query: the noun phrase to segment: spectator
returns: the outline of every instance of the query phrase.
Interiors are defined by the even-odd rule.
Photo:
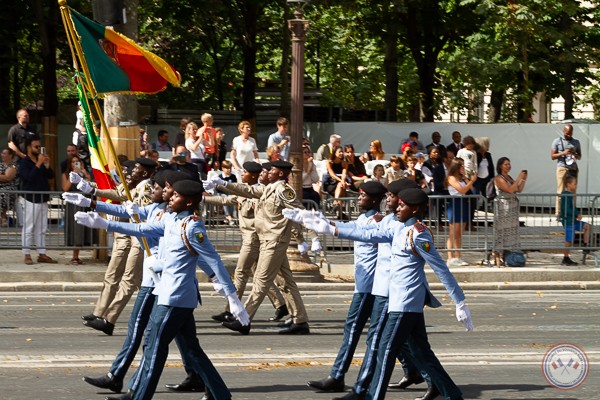
[[[222,172],[219,176],[220,178],[229,183],[237,183],[237,177],[232,173],[232,165],[230,161],[224,160],[220,167]],[[236,216],[232,205],[223,206],[226,222],[231,226],[235,225],[235,220],[234,220]],[[227,193],[217,190],[217,194],[221,196],[227,196]]]
[[[449,230],[447,242],[448,254],[448,266],[465,266],[469,264],[461,259],[462,233],[465,229],[470,217],[469,206],[469,200],[463,197],[468,193],[478,176],[473,174],[470,180],[466,180],[463,159],[456,158],[451,162],[446,181],[449,193],[452,197],[447,206],[447,215],[449,223]]]
[[[121,183],[121,179],[118,173],[116,168],[116,164],[115,163],[115,167],[110,170],[110,174],[116,186],[117,186]],[[124,154],[118,154],[117,157],[118,161],[122,168],[122,170],[124,170],[123,165],[124,167],[124,164],[128,159],[126,155]]]
[[[172,152],[173,149],[171,145],[168,140],[169,140],[169,135],[168,131],[162,129],[158,131],[157,137],[157,141],[152,143],[150,146],[151,151],[152,150],[159,151],[168,151]]]
[[[385,176],[385,169],[383,165],[382,164],[378,164],[374,166],[372,175],[371,179],[380,183],[385,187],[387,188],[388,184],[387,180]]]
[[[196,181],[200,181],[200,176],[197,165],[190,162],[190,155],[185,146],[179,145],[174,149],[177,155],[173,156],[169,162],[168,169],[176,171],[185,172],[191,177],[189,178]]]
[[[591,226],[587,223],[582,221],[582,217],[580,211],[576,208],[574,195],[577,188],[577,177],[570,175],[566,175],[564,179],[564,186],[565,188],[561,194],[561,222],[565,230],[565,245],[564,256],[561,265],[572,266],[579,264],[569,258],[570,252],[569,248],[573,245],[575,231],[583,231],[583,246],[588,248]],[[590,249],[584,249],[584,254],[589,254]]]
[[[41,263],[58,263],[46,254],[45,243],[46,234],[48,227],[48,202],[51,196],[45,192],[50,192],[50,188],[48,180],[54,178],[54,173],[50,167],[50,158],[41,150],[40,139],[33,139],[26,145],[26,156],[19,161],[18,171],[22,184],[22,190],[36,193],[24,194],[24,216],[25,220],[23,225],[22,234],[22,245],[24,257],[24,263],[28,265],[34,264],[31,255],[31,248],[35,241],[38,256],[37,261]]]
[[[441,151],[439,147],[432,146],[434,147],[429,147],[429,156],[423,165],[421,171],[425,177],[426,182],[431,194],[440,196],[448,194],[445,184],[446,173],[444,164],[444,160],[441,155]],[[445,208],[445,199],[431,199],[430,197],[433,215],[437,215],[437,230],[443,230],[443,226],[442,215]]]
[[[192,119],[187,117],[180,120],[179,131],[176,133],[175,140],[172,147],[173,149],[173,156],[177,155],[176,148],[178,146],[185,146],[185,130],[187,126],[191,121],[192,123]]]
[[[432,143],[426,146],[426,150],[428,155],[430,152],[431,148],[437,148],[439,152],[441,158],[442,160],[445,156],[446,148],[443,144],[440,143],[441,139],[441,134],[437,131],[436,131],[432,133]]]
[[[392,182],[403,178],[403,170],[401,166],[402,164],[400,157],[396,156],[390,156],[390,165],[385,172],[385,178],[388,184]]]
[[[190,156],[190,160],[197,168],[202,180],[206,179],[207,165],[205,157],[203,138],[198,133],[198,128],[195,122],[190,122],[186,127],[185,133],[186,135],[185,147],[189,152]]]
[[[564,177],[567,175],[578,176],[578,171],[577,160],[580,160],[582,156],[581,146],[579,141],[573,138],[573,126],[568,124],[563,127],[563,136],[555,139],[552,144],[551,153],[551,159],[557,161],[556,177],[557,183],[557,193],[560,195],[564,189]],[[560,196],[557,196],[555,213],[558,221],[560,215],[561,206],[560,203]]]
[[[425,154],[421,152],[417,152],[415,155],[417,162],[414,168],[420,171],[423,165],[426,160],[426,158]]]
[[[315,155],[315,159],[319,161],[324,160],[330,160],[333,154],[333,150],[341,144],[341,136],[336,134],[332,134],[329,139],[329,143],[324,144],[320,146]]]
[[[408,138],[403,140],[400,147],[399,152],[402,153],[404,152],[403,148],[405,143],[410,143],[414,148],[414,152],[421,151],[425,151],[425,147],[423,145],[419,140],[419,135],[417,132],[413,131],[409,133],[409,137]]]
[[[60,166],[61,174],[65,172],[68,166],[68,159],[74,156],[78,156],[78,150],[76,145],[69,143],[66,147],[67,158],[65,160],[61,161]]]
[[[333,202],[334,207],[337,211],[339,213],[340,219],[343,219],[342,204],[340,200],[336,200],[341,197],[345,197],[347,189],[351,186],[351,181],[350,173],[348,170],[348,164],[344,158],[344,152],[341,146],[334,147],[334,149],[327,164],[327,173],[328,173],[324,182],[324,190],[335,198]]]
[[[414,156],[415,152],[415,148],[409,141],[402,146],[401,165],[402,170],[407,168],[407,164],[408,158]]]
[[[286,117],[280,117],[277,121],[277,131],[269,136],[267,145],[267,149],[275,145],[279,148],[280,154],[280,158],[283,160],[288,161],[289,157],[290,145],[290,137],[291,136],[287,135],[289,123]]]
[[[403,178],[411,180],[415,182],[419,188],[426,188],[427,186],[425,178],[423,174],[420,170],[416,169],[416,165],[418,161],[416,157],[412,156],[407,159],[407,167],[404,171]]]
[[[220,165],[226,158],[228,150],[227,144],[224,140],[225,134],[222,128],[218,127],[214,129],[217,141],[217,153],[215,157],[211,166],[212,169],[220,169]]]
[[[452,138],[453,142],[447,146],[446,145],[446,150],[452,152],[454,156],[456,156],[459,150],[463,148],[463,143],[462,145],[461,139],[462,137],[460,132],[455,130],[452,134]]]
[[[494,184],[498,197],[495,201],[494,218],[495,234],[494,253],[496,266],[503,266],[504,264],[502,253],[507,250],[520,249],[520,239],[518,230],[519,226],[519,203],[517,198],[513,194],[521,192],[523,190],[528,173],[524,170],[520,172],[515,181],[509,174],[511,167],[510,160],[506,157],[502,157],[497,161],[496,171],[498,175],[494,179]]]
[[[7,210],[14,210],[16,202],[15,203],[16,194],[6,193],[2,193],[1,191],[16,191],[18,188],[18,178],[17,169],[14,160],[15,153],[9,148],[4,148],[1,153],[0,167],[0,213],[1,219],[0,226],[5,227],[9,225],[7,215]]]
[[[251,124],[247,121],[241,121],[238,125],[238,130],[241,134],[233,139],[231,151],[231,161],[234,168],[239,171],[242,171],[242,165],[248,161],[254,161],[260,163],[256,141],[250,136],[251,130]]]
[[[159,163],[159,161],[160,155],[158,151],[150,149],[149,151],[148,149],[148,158],[158,163]]]
[[[203,126],[199,128],[198,132],[198,136],[202,137],[204,148],[204,155],[207,166],[207,172],[209,166],[212,165],[215,155],[217,151],[217,142],[215,129],[213,126],[214,120],[212,115],[208,113],[201,114],[201,119]]]
[[[468,180],[471,176],[473,174],[477,175],[478,172],[477,167],[477,156],[475,151],[475,147],[476,143],[472,136],[465,136],[462,141],[463,147],[456,154],[456,158],[461,158],[464,162],[465,175]]]
[[[281,159],[281,157],[280,148],[276,145],[272,145],[274,146],[271,146],[266,149],[266,153],[268,161],[271,162]]]
[[[8,136],[8,147],[15,152],[16,156],[21,159],[27,157],[27,144],[34,140],[40,140],[40,136],[35,132],[29,124],[29,112],[25,109],[18,110],[16,115],[18,123],[14,125],[9,129]]]
[[[348,170],[350,174],[352,181],[352,189],[358,190],[361,185],[368,176],[366,173],[366,169],[364,165],[360,159],[356,157],[354,148],[352,144],[344,145],[345,159],[348,164]]]
[[[77,211],[86,211],[86,209],[79,207],[67,202],[65,206],[65,222],[64,226],[65,230],[65,245],[71,247],[77,247],[72,250],[72,258],[70,262],[73,265],[79,265],[83,264],[79,257],[80,252],[79,247],[92,245],[93,241],[92,230],[75,222],[74,216]],[[90,176],[85,167],[85,163],[76,155],[67,157],[67,169],[61,175],[61,187],[64,192],[73,192],[77,191],[77,185],[70,182],[69,174],[72,172],[77,174],[87,181],[90,181]]]
[[[148,141],[148,134],[145,129],[141,128],[140,128],[139,132],[140,136],[140,157],[147,157],[148,155],[148,151],[150,148]]]
[[[311,200],[315,202],[319,209],[321,200],[320,193],[319,177],[316,166],[313,161],[313,155],[309,146],[303,146],[302,153],[303,151],[303,160],[302,183],[302,196],[303,200]]]
[[[477,172],[478,178],[474,186],[474,193],[478,194],[482,194],[485,196],[487,184],[492,180],[495,174],[494,171],[494,166],[491,154],[489,151],[490,142],[488,137],[479,137],[474,139],[478,145],[477,154]]]
[[[382,144],[378,139],[371,141],[368,151],[361,156],[360,159],[363,163],[374,160],[384,160],[385,153],[382,148]]]

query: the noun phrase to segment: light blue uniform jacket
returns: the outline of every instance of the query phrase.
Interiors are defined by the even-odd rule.
[[[419,230],[415,226],[416,219],[410,219],[404,227],[400,224],[390,224],[387,229],[361,229],[357,227],[353,229],[342,226],[338,227],[338,236],[343,238],[374,243],[391,243],[392,247],[389,293],[389,312],[415,312],[422,313],[424,305],[432,307],[438,307],[442,305],[430,292],[424,269],[425,261],[429,264],[449,293],[455,304],[464,301],[464,295],[456,280],[433,245],[433,238],[427,229]],[[409,241],[409,232],[413,230],[413,237],[414,249],[418,255],[414,254]]]

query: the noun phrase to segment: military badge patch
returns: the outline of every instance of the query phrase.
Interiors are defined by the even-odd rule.
[[[431,248],[430,244],[428,243],[430,242],[426,242],[422,244],[422,248],[425,252],[429,252]]]
[[[196,234],[196,240],[200,243],[202,243],[204,240],[204,236],[202,232],[200,232]]]

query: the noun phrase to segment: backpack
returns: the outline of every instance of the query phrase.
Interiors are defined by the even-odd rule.
[[[506,250],[504,253],[504,258],[505,266],[512,267],[524,267],[526,263],[526,258],[524,253],[519,251],[512,251]]]
[[[494,184],[494,180],[492,179],[487,183],[486,187],[485,196],[488,201],[493,201],[497,196],[497,192]]]

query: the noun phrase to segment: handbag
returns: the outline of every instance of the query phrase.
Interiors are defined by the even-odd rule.
[[[512,267],[524,267],[526,263],[526,257],[524,253],[520,251],[512,251],[506,250],[504,253],[504,260],[505,266]]]

